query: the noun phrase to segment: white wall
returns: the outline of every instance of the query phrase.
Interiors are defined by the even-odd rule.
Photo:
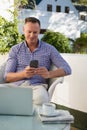
[[[58,104],[64,105],[71,108],[85,112],[87,112],[87,68],[86,70],[87,66],[87,55],[79,54],[62,54],[65,59],[67,60],[70,65],[72,69],[72,75],[65,77],[64,82],[63,84],[57,85],[53,96],[52,101]]]
[[[8,54],[2,55],[0,53],[0,65],[1,65],[7,60]]]

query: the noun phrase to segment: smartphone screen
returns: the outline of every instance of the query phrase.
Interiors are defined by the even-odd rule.
[[[30,63],[30,67],[38,68],[38,60],[31,60]]]

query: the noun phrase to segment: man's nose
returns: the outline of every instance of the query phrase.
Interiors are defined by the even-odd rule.
[[[33,37],[34,35],[33,31],[30,35],[30,37]]]

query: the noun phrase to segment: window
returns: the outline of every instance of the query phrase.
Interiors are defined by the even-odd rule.
[[[65,13],[69,13],[70,9],[69,7],[65,7]]]
[[[44,34],[46,31],[46,29],[41,29],[40,32],[40,34]]]
[[[56,12],[61,12],[61,6],[56,6]]]
[[[47,11],[52,11],[52,5],[48,4],[47,7]]]
[[[85,21],[85,17],[86,16],[82,15],[81,14],[80,19]]]
[[[72,0],[72,2],[76,2],[76,0]]]

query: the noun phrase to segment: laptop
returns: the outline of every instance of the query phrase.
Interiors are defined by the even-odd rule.
[[[25,116],[33,115],[33,105],[32,96],[33,98],[32,94],[33,96],[32,88],[23,88],[17,87],[19,88],[15,87],[14,88],[12,87],[13,88],[5,87],[0,87],[0,114],[9,115],[27,115]]]

